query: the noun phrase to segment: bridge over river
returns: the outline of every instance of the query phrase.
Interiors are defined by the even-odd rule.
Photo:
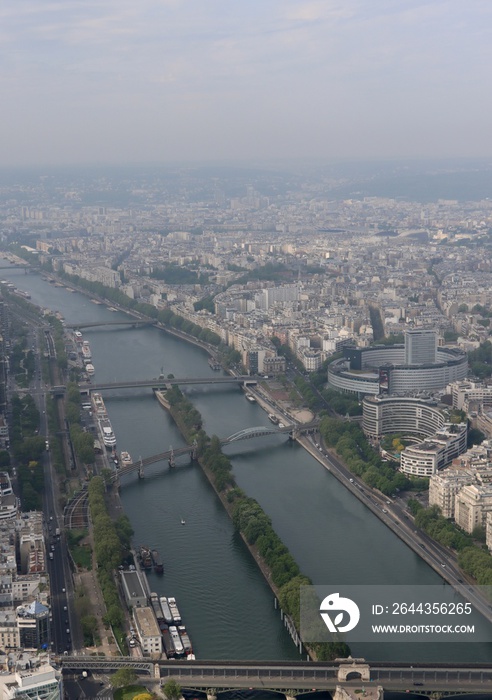
[[[65,328],[76,329],[83,329],[99,327],[114,326],[125,326],[138,327],[156,325],[156,320],[150,320],[126,319],[126,320],[107,321],[82,323],[76,324],[65,324]]]
[[[249,385],[255,385],[263,378],[253,375],[240,375],[236,376],[225,376],[166,378],[161,377],[157,378],[142,380],[126,380],[118,382],[103,382],[87,384],[79,384],[80,392],[86,394],[108,390],[127,389],[146,387],[158,390],[164,390],[173,385],[216,384],[215,385],[225,384]],[[54,387],[54,389],[61,389],[61,387]]]
[[[175,679],[182,687],[206,692],[209,698],[227,690],[242,689],[275,691],[290,697],[314,691],[324,690],[333,692],[338,685],[348,692],[363,688],[367,691],[379,688],[396,691],[408,691],[437,698],[444,696],[458,696],[465,693],[490,693],[492,686],[492,664],[445,664],[369,663],[362,659],[338,659],[332,662],[301,662],[183,661],[179,660],[154,662],[149,659],[69,656],[59,658],[62,668],[68,670],[90,670],[102,672],[115,671],[122,667],[132,668],[164,683],[170,678]]]
[[[238,441],[276,434],[288,434],[291,439],[296,439],[298,435],[314,431],[319,426],[319,421],[314,421],[304,424],[298,424],[281,427],[275,426],[259,426],[247,428],[237,432],[225,438],[220,439],[221,445],[227,445]],[[184,455],[191,455],[194,459],[196,450],[196,444],[173,449],[172,447],[167,451],[141,459],[126,466],[122,466],[114,475],[114,479],[118,479],[121,476],[134,472],[138,472],[140,478],[144,477],[145,467],[158,462],[167,460],[171,466],[175,466],[175,458]]]

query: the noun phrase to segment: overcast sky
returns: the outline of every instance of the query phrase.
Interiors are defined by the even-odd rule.
[[[0,11],[0,165],[111,163],[323,157],[491,156],[492,1],[483,0],[1,0]]]

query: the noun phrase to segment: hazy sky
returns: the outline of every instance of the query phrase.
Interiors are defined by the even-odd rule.
[[[492,2],[483,0],[1,0],[0,11],[0,164],[116,163],[178,160],[315,157],[492,156],[491,120]]]

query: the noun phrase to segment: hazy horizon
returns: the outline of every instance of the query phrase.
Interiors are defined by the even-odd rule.
[[[492,48],[488,37],[492,8],[485,0],[401,0],[396,4],[390,0],[255,0],[233,4],[221,0],[205,3],[195,0],[86,0],[8,0],[0,7],[2,123],[0,142],[0,167],[102,165],[295,160],[477,158],[492,156],[489,134],[490,97],[488,88]]]

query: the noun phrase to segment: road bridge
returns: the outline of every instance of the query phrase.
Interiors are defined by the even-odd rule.
[[[128,326],[137,327],[154,325],[157,322],[151,320],[125,319],[127,320],[105,321],[97,322],[93,322],[74,324],[65,324],[65,327],[71,329],[82,329],[98,327],[113,326]]]
[[[342,659],[327,663],[319,662],[272,662],[212,661],[208,662],[180,660],[153,662],[149,659],[72,656],[58,658],[63,670],[88,670],[103,672],[114,671],[125,666],[165,682],[170,678],[175,679],[181,687],[204,691],[213,696],[220,692],[239,688],[276,691],[292,697],[305,692],[325,690],[332,691],[338,686],[352,690],[363,687],[367,690],[381,686],[385,689],[406,691],[426,695],[439,693],[436,697],[459,695],[465,693],[490,693],[492,678],[492,664],[450,664],[368,663],[363,659]]]
[[[80,393],[85,393],[98,392],[107,390],[124,389],[143,388],[148,387],[157,390],[165,390],[171,385],[215,384],[219,384],[256,385],[262,378],[252,375],[241,375],[237,376],[222,376],[167,378],[162,377],[142,380],[128,380],[117,382],[102,382],[87,384],[79,384]]]
[[[319,425],[319,421],[313,421],[302,425],[298,424],[283,427],[273,426],[258,426],[244,429],[224,438],[220,438],[220,444],[224,446],[233,443],[243,440],[275,434],[288,434],[290,439],[296,439],[298,435],[314,431]],[[171,448],[167,451],[141,459],[127,466],[120,468],[114,475],[114,481],[120,477],[137,471],[142,478],[146,467],[157,462],[166,461],[173,465],[176,458],[185,455],[193,455],[196,451],[196,445],[188,445],[175,449]]]
[[[4,270],[9,271],[7,270],[18,269],[23,269],[27,272],[28,272],[32,269],[40,269],[39,267],[35,268],[31,265],[28,263],[23,264],[17,263],[18,264],[13,263],[7,266],[0,266],[0,271]]]

